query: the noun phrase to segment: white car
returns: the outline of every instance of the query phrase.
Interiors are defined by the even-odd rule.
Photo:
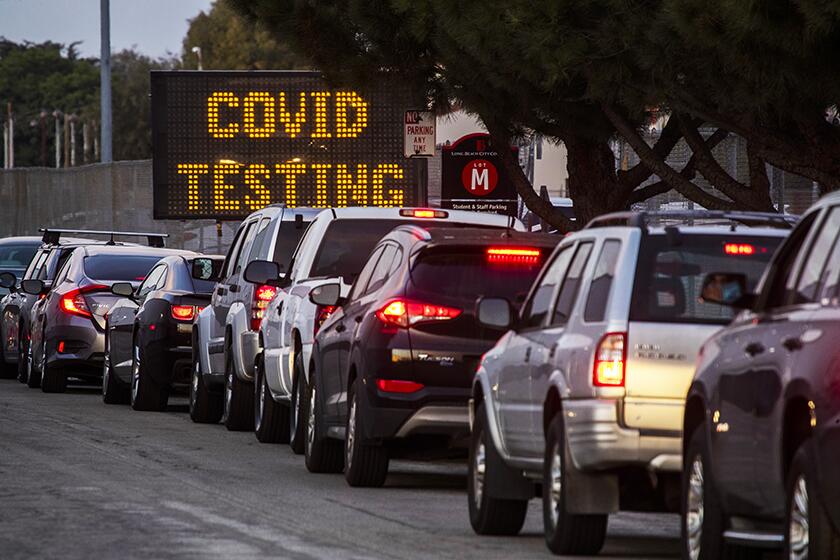
[[[246,279],[260,285],[274,285],[281,289],[269,305],[260,326],[258,345],[262,351],[257,355],[255,371],[255,432],[260,442],[289,442],[296,453],[303,453],[305,429],[299,419],[306,418],[305,403],[302,398],[306,393],[310,358],[315,332],[333,309],[315,305],[308,297],[313,288],[338,281],[341,286],[341,295],[345,296],[378,241],[395,227],[406,223],[453,226],[481,226],[524,231],[524,225],[516,219],[494,214],[426,208],[336,208],[322,211],[313,221],[304,234],[293,256],[289,270],[283,275],[276,263],[255,261],[245,272]]]

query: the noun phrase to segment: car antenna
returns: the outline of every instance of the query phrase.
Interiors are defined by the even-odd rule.
[[[115,245],[114,234],[115,233],[111,232],[109,240],[106,244],[107,245],[111,246]]]
[[[506,228],[504,236],[508,238],[511,238],[513,234],[513,230],[514,220],[513,216],[508,216],[507,228]]]

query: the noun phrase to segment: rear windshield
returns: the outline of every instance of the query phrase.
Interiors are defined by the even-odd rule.
[[[85,257],[84,262],[85,275],[92,279],[107,281],[142,281],[162,256],[103,254]]]
[[[700,235],[682,235],[670,241],[666,235],[651,235],[642,241],[634,284],[630,315],[630,321],[712,324],[727,324],[732,318],[735,310],[717,304],[701,303],[699,299],[703,280],[707,274],[718,272],[737,272],[747,274],[749,292],[754,289],[771,257],[782,239],[775,237]]]
[[[305,221],[299,229],[294,222],[285,221],[280,224],[277,235],[273,257],[274,262],[285,266],[289,264],[293,253],[300,239],[310,223]]]
[[[355,219],[351,220],[335,220],[329,226],[314,261],[310,277],[343,277],[348,284],[358,275],[378,241],[396,227],[401,225],[414,224],[423,226],[442,225],[449,227],[481,227],[474,224],[469,225],[429,220],[398,220]]]
[[[504,297],[519,306],[523,302],[547,255],[551,253],[551,248],[542,249],[540,257],[532,260],[509,258],[488,257],[486,246],[473,248],[454,248],[445,252],[438,250],[420,255],[413,265],[411,272],[412,282],[417,290],[467,300],[473,302],[480,297]]]
[[[39,244],[29,245],[4,244],[0,246],[0,270],[11,269],[25,269],[32,259],[39,247]]]

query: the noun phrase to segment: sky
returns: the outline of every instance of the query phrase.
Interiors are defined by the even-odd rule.
[[[82,55],[98,57],[100,53],[100,0],[0,0],[0,36],[18,42],[25,40],[36,42],[52,41],[67,44],[77,41],[82,41],[78,48]],[[202,10],[207,11],[213,0],[110,0],[112,52],[134,47],[140,52],[155,58],[164,56],[168,53],[179,54],[188,26],[187,20],[194,17]]]

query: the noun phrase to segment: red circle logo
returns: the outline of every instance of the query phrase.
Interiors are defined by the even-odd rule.
[[[496,188],[498,181],[498,173],[495,166],[490,162],[486,160],[478,159],[469,162],[463,169],[461,179],[464,187],[472,196],[485,196],[489,194]]]

